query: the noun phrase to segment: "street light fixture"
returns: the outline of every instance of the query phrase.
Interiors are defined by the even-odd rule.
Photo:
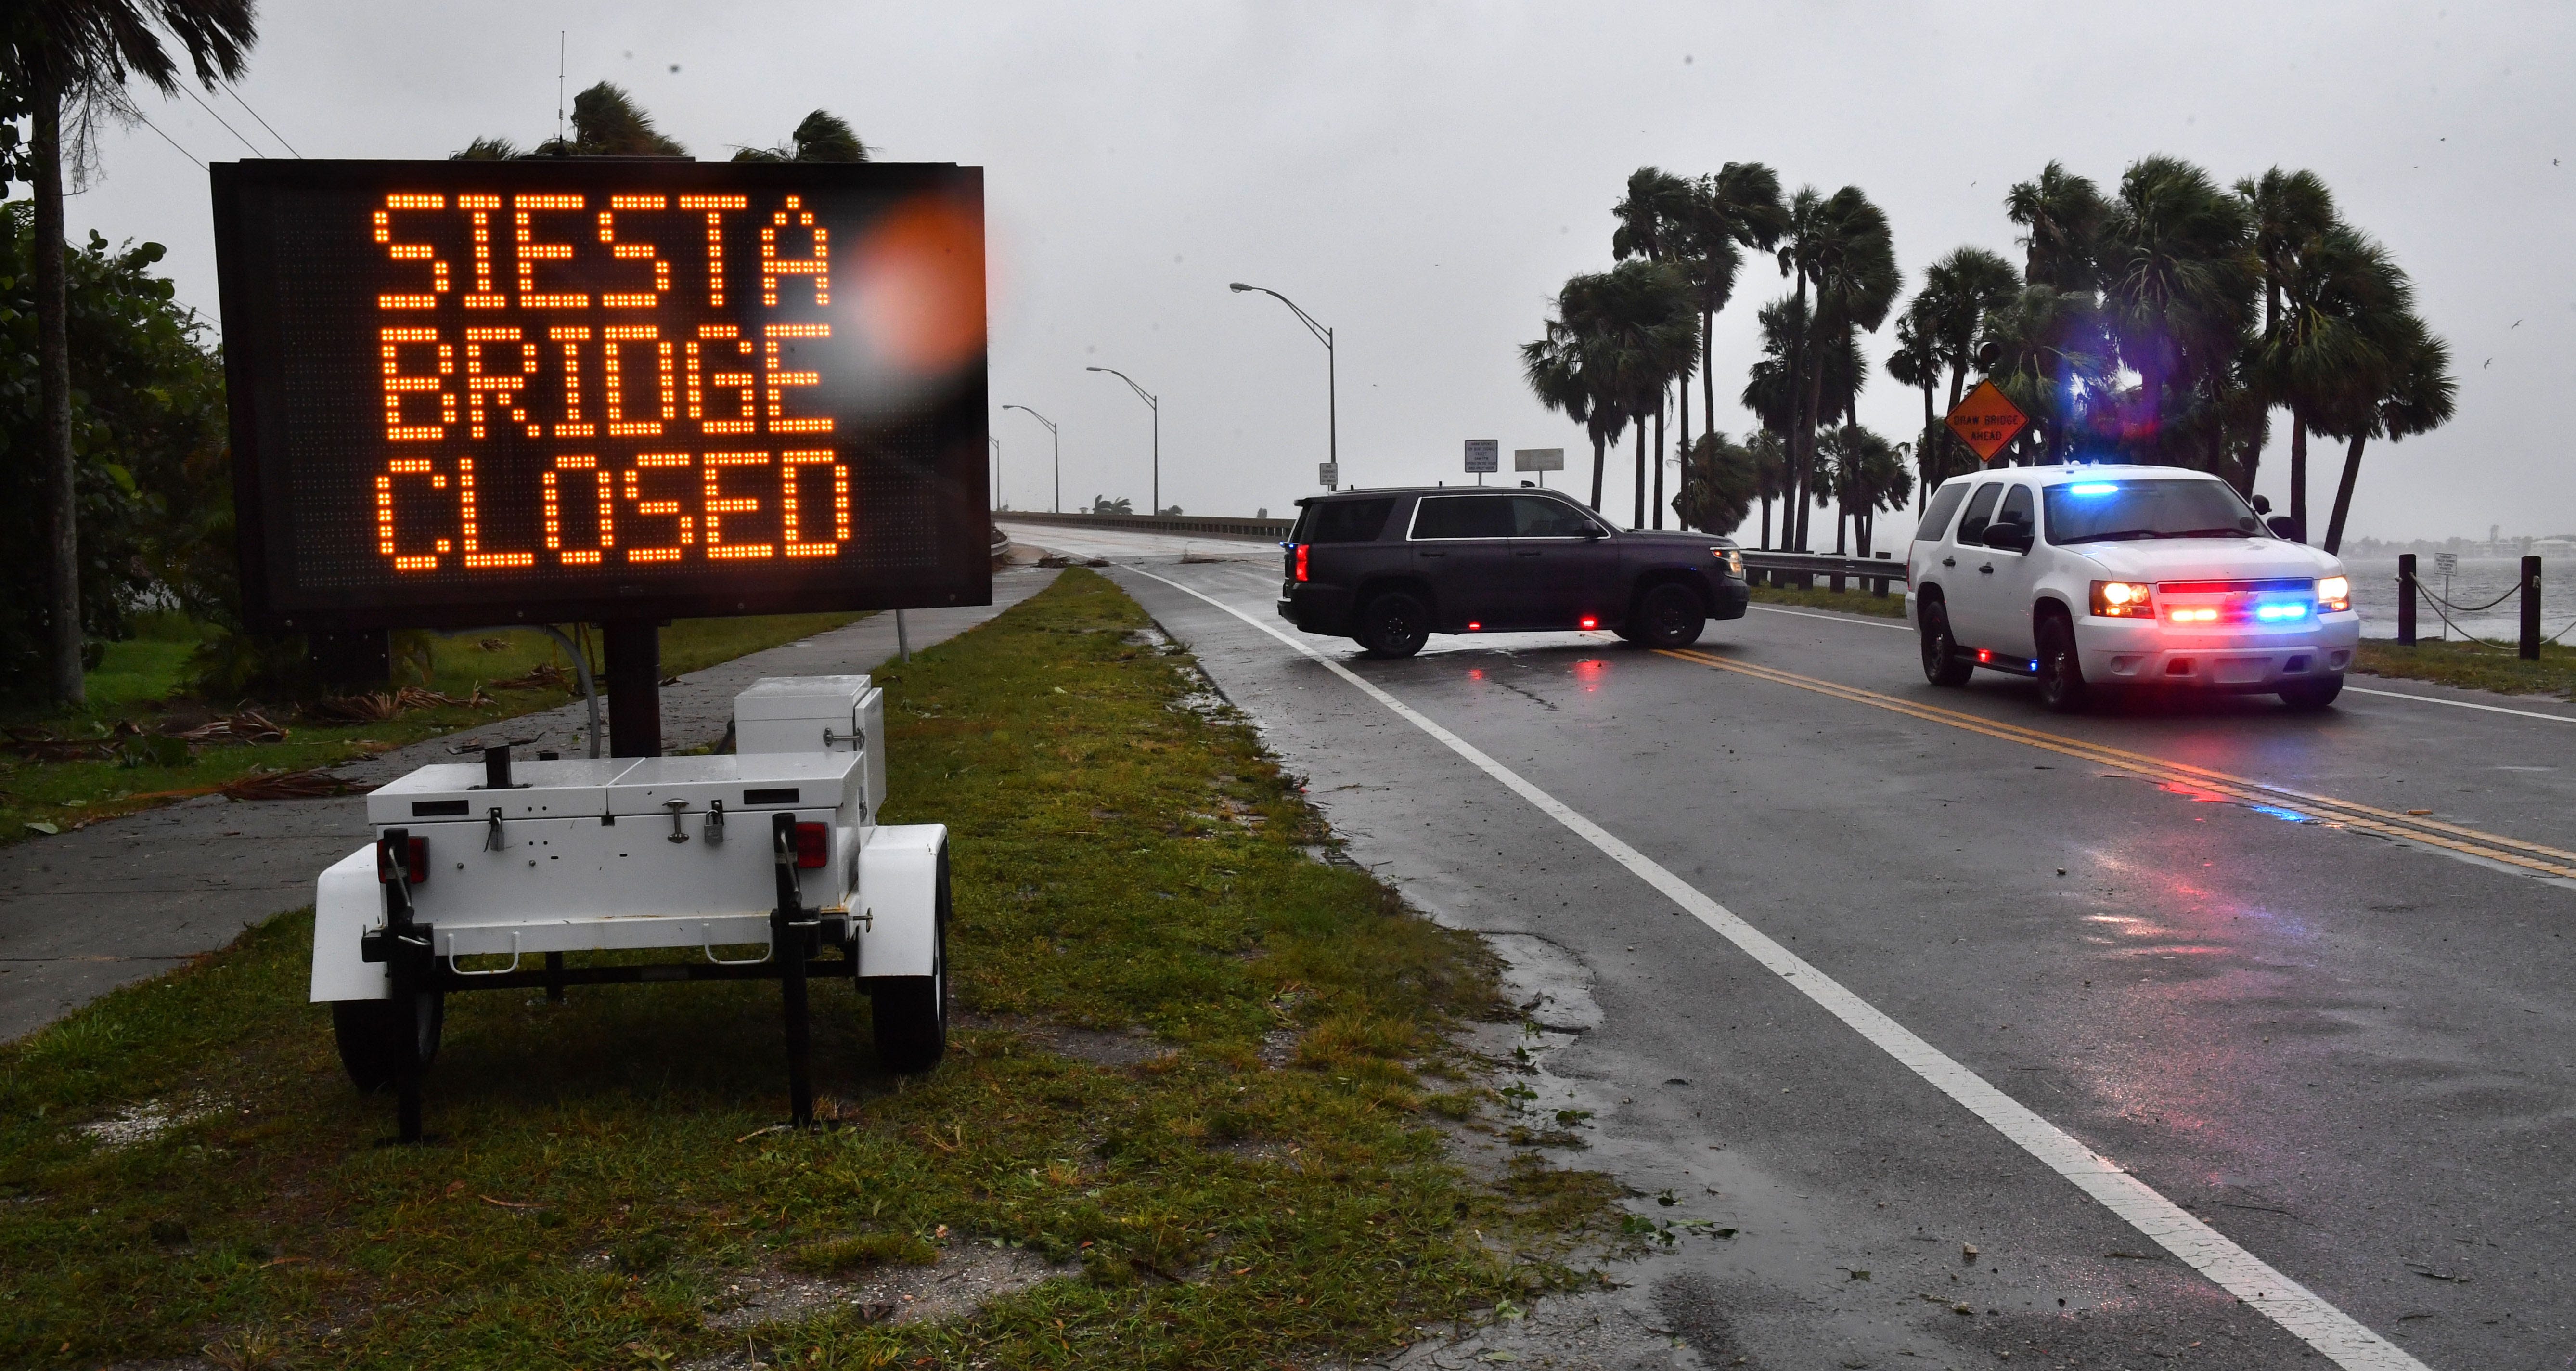
[[[1328,359],[1328,460],[1333,466],[1337,478],[1333,489],[1338,489],[1337,421],[1337,394],[1335,376],[1335,343],[1333,330],[1321,324],[1287,297],[1267,288],[1236,282],[1229,285],[1230,290],[1237,293],[1256,292],[1270,295],[1284,303],[1327,349]]]
[[[1061,513],[1061,491],[1060,434],[1057,424],[1027,406],[1015,404],[1006,404],[1000,407],[1004,410],[1017,409],[1028,414],[1048,428],[1054,440],[1054,496],[1051,502],[1052,512]]]
[[[1153,413],[1153,467],[1152,492],[1148,513],[1157,515],[1161,513],[1159,502],[1159,398],[1145,390],[1128,376],[1114,368],[1087,366],[1086,371],[1110,374],[1119,378],[1148,403]]]

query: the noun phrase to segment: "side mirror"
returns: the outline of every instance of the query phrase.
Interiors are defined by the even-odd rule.
[[[2289,515],[2273,515],[2264,521],[2266,526],[2274,536],[2288,541],[2299,542],[2296,525]]]
[[[1985,533],[1985,544],[1991,548],[2026,553],[2032,548],[2034,539],[2031,527],[2027,524],[2016,522],[1997,522],[1989,526]]]

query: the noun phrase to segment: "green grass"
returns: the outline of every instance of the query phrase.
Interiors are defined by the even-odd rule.
[[[432,1145],[386,1148],[391,1102],[353,1094],[338,1070],[324,1013],[304,1001],[309,915],[276,919],[187,970],[114,994],[0,1053],[0,1365],[56,1368],[254,1348],[296,1366],[654,1367],[746,1346],[701,1322],[732,1285],[780,1271],[896,1270],[926,1254],[957,1264],[983,1245],[1018,1246],[1061,1264],[1062,1275],[947,1325],[869,1326],[849,1307],[750,1335],[762,1358],[780,1366],[1250,1367],[1380,1350],[1568,1279],[1571,1245],[1615,1231],[1608,1181],[1525,1157],[1490,1187],[1458,1170],[1431,1118],[1475,1114],[1478,1089],[1448,1038],[1460,1019],[1501,1013],[1489,961],[1470,937],[1422,921],[1361,871],[1310,859],[1319,823],[1242,722],[1182,708],[1187,658],[1141,644],[1142,611],[1102,578],[1074,569],[1040,597],[887,673],[891,820],[952,825],[957,911],[951,949],[962,1008],[982,1017],[926,1079],[894,1081],[871,1065],[861,1002],[844,983],[818,983],[816,1062],[826,1129],[787,1133],[775,987],[713,984],[576,989],[561,1008],[520,992],[456,996],[426,1097]],[[1057,1056],[1030,1025],[1149,1029],[1160,1052],[1124,1069]],[[208,1111],[156,1139],[110,1149],[75,1129],[147,1101]],[[1269,1070],[1256,1054],[1281,1029],[1297,1034],[1292,1064]]]
[[[2420,680],[2509,694],[2538,694],[2576,702],[2576,648],[2563,644],[2543,644],[2540,661],[2522,661],[2512,649],[2467,642],[2420,639],[2413,647],[2401,647],[2391,640],[2364,639],[2357,658],[2358,670],[2372,675]]]
[[[291,709],[230,701],[195,704],[181,698],[199,634],[182,620],[153,621],[142,636],[107,646],[102,666],[88,674],[89,704],[80,713],[21,713],[5,722],[48,729],[55,737],[105,737],[122,721],[156,733],[166,720],[259,706],[290,731],[284,743],[198,745],[185,765],[129,765],[123,760],[48,761],[0,752],[0,844],[41,834],[30,823],[65,829],[212,790],[256,774],[330,766],[448,732],[562,704],[578,692],[559,689],[489,690],[488,683],[520,677],[545,662],[570,667],[560,648],[541,631],[516,629],[458,638],[416,632],[396,635],[396,651],[428,651],[430,670],[422,672],[415,657],[398,657],[396,678],[464,700],[483,687],[490,703],[472,708],[443,706],[411,710],[392,720],[355,724],[299,720]],[[861,616],[846,613],[680,620],[661,632],[664,673],[681,674],[846,624]]]
[[[1880,597],[1870,594],[1865,584],[1855,580],[1847,591],[1838,593],[1825,588],[1827,583],[1820,577],[1816,589],[1757,585],[1751,588],[1753,602],[1823,609],[1855,614],[1901,618],[1904,614],[1903,584],[1901,580],[1892,582],[1889,596]]]

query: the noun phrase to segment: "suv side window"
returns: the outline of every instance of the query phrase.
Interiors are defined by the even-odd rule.
[[[2025,484],[2015,484],[2010,486],[1994,519],[1995,524],[2019,524],[2026,532],[2035,529],[2035,503],[2031,487]]]
[[[1596,527],[1582,513],[1559,501],[1540,497],[1510,496],[1513,512],[1514,536],[1532,538],[1581,538],[1594,531]]]
[[[1389,497],[1355,500],[1322,501],[1308,506],[1291,541],[1317,544],[1371,542],[1379,540],[1395,502]]]
[[[1937,541],[1966,497],[1971,483],[1960,481],[1945,484],[1934,493],[1915,533],[1915,541]]]
[[[1508,538],[1514,535],[1514,523],[1511,497],[1501,495],[1423,496],[1418,503],[1410,536],[1415,540],[1444,539]]]
[[[1989,482],[1978,487],[1971,498],[1957,530],[1956,541],[1961,544],[1975,544],[1981,541],[1991,514],[2003,488],[2001,482]]]

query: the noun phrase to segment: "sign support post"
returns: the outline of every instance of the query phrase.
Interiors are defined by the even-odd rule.
[[[610,722],[611,757],[652,757],[662,755],[662,740],[658,690],[660,673],[657,619],[614,619],[603,624]]]

